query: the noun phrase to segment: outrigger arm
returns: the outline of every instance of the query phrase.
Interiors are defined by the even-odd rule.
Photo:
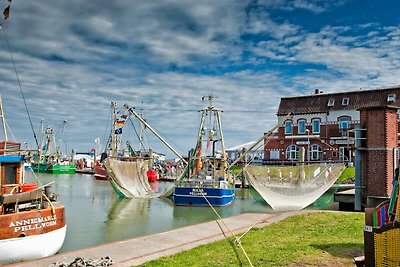
[[[188,164],[186,160],[168,143],[147,123],[142,117],[126,104],[124,104],[124,107],[132,114],[142,123],[161,141],[163,143],[176,155],[186,164]]]
[[[254,144],[248,149],[239,157],[227,167],[228,170],[241,160],[253,149],[262,141],[269,136],[278,128],[289,118],[294,114],[290,113],[289,113],[282,119],[280,123],[279,123],[269,131],[263,136]]]

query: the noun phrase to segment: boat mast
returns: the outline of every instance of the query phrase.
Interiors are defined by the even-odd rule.
[[[4,135],[5,141],[6,142],[8,141],[7,133],[5,123],[4,110],[3,112],[2,98],[0,94],[0,114],[2,122],[2,124]],[[4,148],[5,151],[6,149],[6,147],[5,147]],[[6,143],[5,143],[5,146],[6,146]]]
[[[67,123],[66,119],[65,121],[64,119],[62,128],[61,132],[61,136],[59,140],[59,144],[60,145],[56,146],[56,150],[57,158],[60,154],[61,148],[62,147],[62,143],[65,127]]]
[[[187,164],[187,162],[175,149],[158,134],[143,118],[131,108],[127,105],[129,104],[124,104],[124,107],[132,114],[142,123],[161,141],[163,143],[176,155],[186,164]]]
[[[111,103],[111,110],[112,108],[111,117],[111,126],[112,124],[111,131],[111,144],[112,156],[116,157],[117,155],[117,144],[115,131],[116,119],[115,108],[116,110],[116,103],[117,102],[113,101]]]

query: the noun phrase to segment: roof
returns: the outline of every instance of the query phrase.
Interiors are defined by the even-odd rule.
[[[24,161],[24,157],[23,156],[11,155],[1,155],[0,158],[0,163],[11,163],[22,162]]]
[[[256,141],[252,141],[244,144],[238,145],[224,150],[227,152],[234,151],[241,151],[243,148],[248,149],[253,145],[254,145]]]
[[[378,106],[400,106],[400,86],[395,87],[385,88],[352,91],[333,93],[320,93],[306,96],[286,97],[281,98],[280,104],[278,110],[278,116],[286,115],[291,112],[295,114],[301,114],[324,113],[334,110],[356,110],[362,108]],[[388,101],[388,94],[395,94],[394,101]],[[348,98],[348,105],[342,105],[343,98]],[[328,106],[329,100],[332,105]]]

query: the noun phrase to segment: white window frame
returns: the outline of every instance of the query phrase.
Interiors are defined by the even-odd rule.
[[[387,98],[387,102],[394,102],[396,99],[396,94],[392,93],[390,94],[388,94]]]
[[[342,105],[345,106],[349,105],[349,98],[343,98],[342,101]]]
[[[321,120],[319,119],[312,119],[312,133],[320,133],[321,124]],[[318,132],[317,130],[314,123],[317,122],[318,122]]]
[[[287,120],[286,122],[285,120],[284,129],[285,135],[288,135],[292,134],[293,130],[293,124],[292,120]],[[290,130],[290,131],[288,130],[289,128]]]
[[[338,120],[339,125],[339,129],[350,129],[351,122],[351,118],[346,116],[344,117],[340,117]],[[344,120],[345,119],[347,120]]]
[[[327,105],[329,107],[333,107],[334,105],[335,100],[333,99],[329,99]]]
[[[306,119],[299,119],[297,123],[298,129],[297,129],[298,134],[305,134],[306,132],[307,127],[306,129],[307,122]],[[305,124],[301,127],[299,126],[304,123]],[[303,129],[303,131],[300,130]],[[304,125],[304,129],[303,127]]]
[[[313,160],[322,160],[322,148],[318,145],[314,144],[310,146],[310,152],[309,150],[310,155],[310,159]]]
[[[287,147],[285,151],[285,156],[286,160],[298,160],[299,152],[299,147],[296,145],[291,145]]]

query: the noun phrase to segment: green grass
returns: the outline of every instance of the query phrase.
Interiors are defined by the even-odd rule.
[[[256,228],[250,231],[242,240],[242,244],[254,267],[255,266],[354,266],[352,258],[363,254],[363,237],[364,213],[359,213],[316,212],[292,216],[280,222],[261,228]],[[146,263],[141,266],[250,266],[244,254],[231,238],[226,239],[205,245],[167,257]]]
[[[346,168],[338,179],[336,183],[343,183],[344,181],[349,182],[353,182],[354,184],[355,178],[355,167],[346,167]]]

